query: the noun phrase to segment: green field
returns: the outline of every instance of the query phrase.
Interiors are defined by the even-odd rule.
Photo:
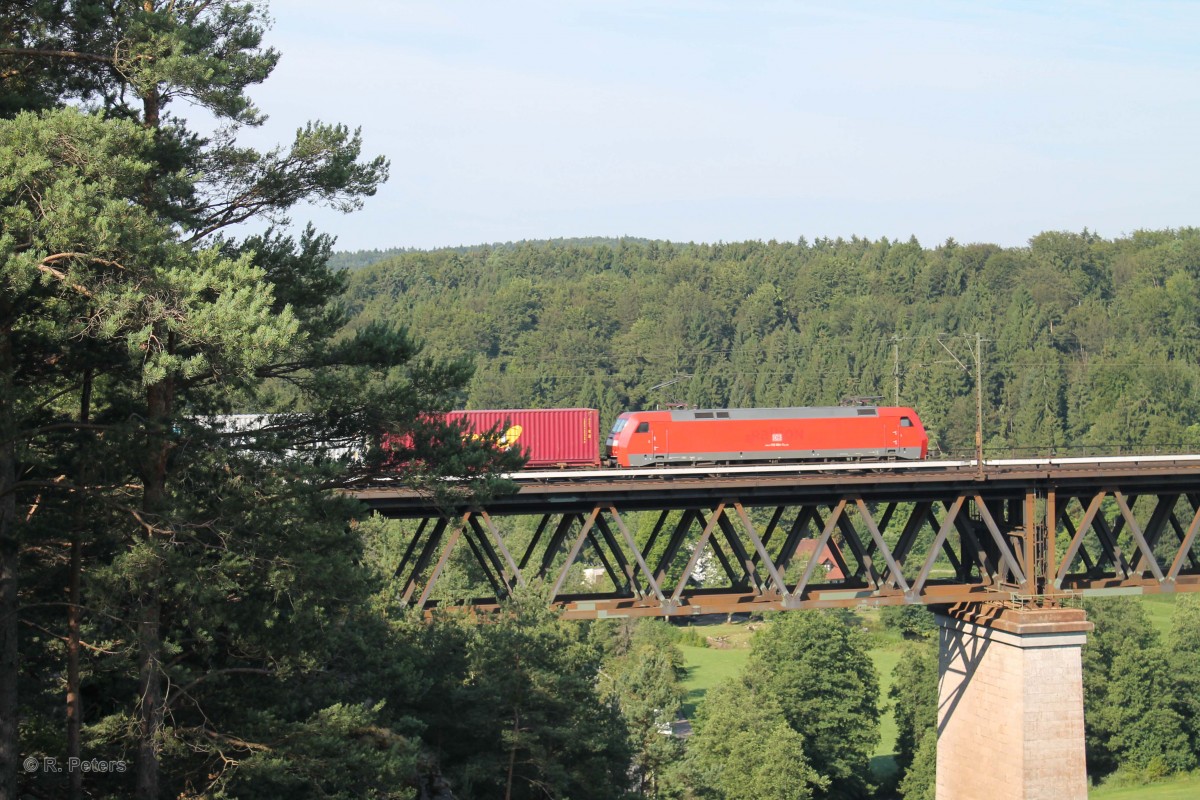
[[[1200,796],[1200,775],[1193,774],[1176,779],[1170,779],[1151,784],[1116,788],[1100,787],[1089,791],[1089,800],[1194,800]]]
[[[894,757],[897,729],[894,715],[888,703],[888,692],[892,683],[892,672],[899,660],[902,650],[901,645],[898,642],[875,647],[870,651],[880,682],[880,701],[884,708],[880,721],[880,730],[881,738],[871,762],[871,769],[877,779],[886,784],[899,777],[898,770]]]
[[[699,626],[695,628],[711,642],[709,647],[681,646],[689,673],[683,683],[688,692],[684,713],[690,720],[709,688],[734,677],[741,672],[749,655],[749,641],[753,634],[748,623]]]
[[[1171,629],[1171,620],[1174,609],[1176,595],[1172,594],[1164,595],[1147,595],[1142,598],[1144,608],[1150,618],[1150,622],[1164,642]]]

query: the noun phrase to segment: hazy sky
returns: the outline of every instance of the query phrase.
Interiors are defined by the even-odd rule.
[[[1021,246],[1040,230],[1093,230],[1108,238],[1148,228],[1200,225],[1200,2],[770,2],[707,0],[412,1],[348,0],[274,0],[268,42],[283,53],[280,66],[252,95],[270,119],[254,143],[284,142],[308,119],[361,126],[368,154],[390,158],[391,179],[362,211],[348,216],[305,208],[293,216],[338,237],[337,249],[444,246],[576,236],[630,236],[704,242],[861,236],[917,239],[930,247],[947,239]]]

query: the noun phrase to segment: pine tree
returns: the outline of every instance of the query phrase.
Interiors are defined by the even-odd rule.
[[[0,682],[0,796],[15,795],[18,645],[17,564],[23,529],[42,520],[37,510],[72,491],[77,497],[83,491],[72,464],[55,457],[65,448],[74,449],[65,434],[76,426],[57,398],[80,391],[80,375],[112,361],[111,348],[103,358],[84,340],[103,325],[99,316],[131,258],[151,252],[156,258],[170,235],[140,208],[125,201],[145,177],[150,137],[129,123],[105,122],[69,110],[38,116],[27,113],[0,124],[0,269],[0,449]],[[17,514],[18,497],[27,509],[24,526]]]
[[[262,45],[265,9],[252,3],[219,2],[191,5],[144,0],[100,6],[80,1],[22,6],[20,32],[1,43],[3,109],[83,101],[105,112],[18,116],[4,125],[5,159],[18,168],[5,171],[0,306],[0,388],[6,389],[0,415],[0,797],[14,796],[16,768],[16,562],[23,532],[17,506],[17,470],[29,453],[49,451],[57,430],[104,429],[104,481],[88,480],[91,499],[114,511],[108,564],[95,571],[89,591],[113,618],[131,620],[120,640],[133,643],[135,710],[110,698],[96,742],[116,746],[120,730],[136,730],[136,795],[148,799],[202,782],[210,767],[177,757],[184,743],[203,759],[224,758],[231,741],[247,741],[222,728],[240,709],[221,717],[200,696],[236,675],[278,675],[278,660],[321,658],[320,644],[271,636],[263,625],[237,626],[233,601],[257,609],[252,618],[269,620],[280,597],[248,590],[247,575],[274,563],[267,585],[283,582],[308,608],[331,587],[287,560],[288,538],[307,523],[282,511],[288,503],[311,512],[322,547],[353,556],[354,540],[344,534],[351,510],[322,500],[321,490],[370,476],[386,466],[432,485],[446,472],[486,481],[491,468],[512,461],[482,443],[469,444],[426,412],[446,410],[471,373],[466,363],[426,360],[403,329],[377,322],[341,336],[348,309],[330,302],[345,282],[326,268],[331,241],[307,231],[298,242],[275,231],[238,242],[227,233],[233,225],[255,219],[284,223],[288,209],[305,200],[353,211],[388,174],[384,159],[362,160],[360,135],[341,126],[310,122],[288,147],[260,153],[236,144],[239,131],[262,120],[245,91],[268,76],[278,55]],[[330,447],[362,446],[388,429],[409,435],[410,446],[392,458],[373,448],[355,466],[324,455]],[[238,408],[288,412],[260,431],[221,431],[206,415]],[[228,126],[208,140],[193,134],[171,108],[183,101],[202,107]],[[62,412],[83,395],[94,409],[86,426]],[[71,368],[82,341],[105,354],[84,369]],[[78,464],[52,493],[81,488]],[[52,425],[40,424],[27,409],[58,413]],[[166,782],[161,765],[169,752],[178,764]],[[17,353],[34,332],[45,344]],[[179,724],[190,715],[204,723]]]
[[[442,770],[458,795],[470,797],[538,798],[549,796],[580,798],[619,798],[625,793],[630,756],[626,732],[614,707],[600,701],[597,680],[601,650],[583,639],[580,628],[557,619],[535,587],[518,595],[490,624],[474,627],[467,635],[459,682],[435,700],[441,707],[433,726],[439,731]],[[438,665],[454,672],[455,664]]]
[[[664,774],[683,755],[683,744],[672,732],[671,726],[681,710],[686,693],[679,681],[684,671],[683,657],[665,623],[645,619],[635,630],[628,650],[605,662],[601,684],[602,697],[616,703],[628,729],[634,771],[643,796],[655,797]]]

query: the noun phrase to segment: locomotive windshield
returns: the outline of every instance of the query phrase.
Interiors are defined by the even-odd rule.
[[[615,434],[621,432],[629,421],[625,417],[621,417],[616,420],[614,424],[611,432]]]

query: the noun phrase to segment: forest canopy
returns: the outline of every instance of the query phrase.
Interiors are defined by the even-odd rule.
[[[853,239],[687,244],[638,240],[533,242],[396,254],[351,272],[348,293],[357,326],[380,320],[404,321],[435,355],[473,359],[476,373],[459,402],[465,408],[598,407],[606,425],[621,411],[681,403],[695,407],[833,405],[853,396],[912,406],[922,415],[937,452],[955,454],[972,451],[975,434],[975,353],[979,341],[985,451],[990,455],[1111,453],[1200,447],[1200,229],[1146,231],[1110,240],[1088,232],[1042,232],[1022,248],[948,241],[932,248],[910,241]]]

